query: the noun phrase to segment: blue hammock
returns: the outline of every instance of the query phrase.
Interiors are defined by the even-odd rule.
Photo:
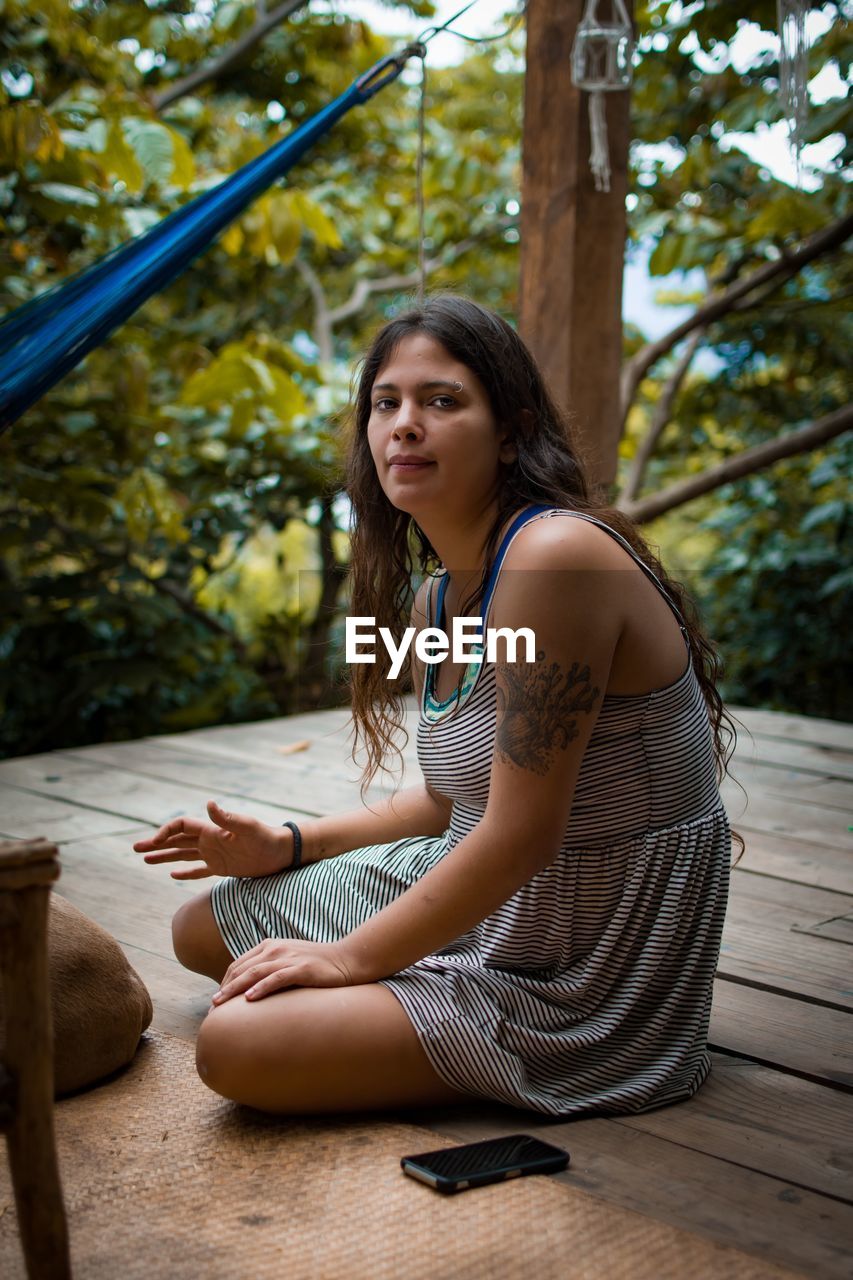
[[[96,263],[15,310],[0,325],[0,433],[7,428],[150,297],[179,275],[251,202],[281,176],[352,107],[365,102],[399,75],[409,57],[424,57],[424,45],[415,43],[375,64],[336,99],[299,128],[216,187],[193,200],[126,245],[119,246]]]

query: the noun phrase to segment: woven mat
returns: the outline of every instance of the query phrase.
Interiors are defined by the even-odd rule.
[[[791,1273],[593,1198],[552,1177],[532,1177],[445,1197],[401,1174],[399,1155],[454,1144],[426,1129],[376,1118],[301,1120],[270,1118],[217,1099],[196,1078],[192,1045],[161,1033],[150,1034],[130,1068],[113,1082],[57,1105],[58,1144],[69,1220],[75,1280],[347,1280],[631,1280],[682,1280],[684,1276],[732,1280],[767,1280]],[[7,1280],[25,1280],[6,1162],[0,1169],[0,1274]]]

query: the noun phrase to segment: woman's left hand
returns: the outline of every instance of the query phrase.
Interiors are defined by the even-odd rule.
[[[266,940],[232,962],[225,974],[219,990],[213,997],[213,1004],[218,1005],[241,993],[249,1000],[259,999],[281,990],[294,987],[333,987],[353,985],[353,978],[337,945],[317,943],[302,940],[275,939]]]

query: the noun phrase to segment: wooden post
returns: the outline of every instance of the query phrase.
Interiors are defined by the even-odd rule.
[[[584,9],[584,0],[527,0],[527,59],[524,112],[519,329],[538,361],[557,401],[571,413],[577,438],[595,480],[607,486],[614,481],[621,424],[619,382],[622,353],[622,281],[626,227],[627,160],[629,136],[629,90],[605,94],[611,168],[610,193],[597,193],[589,166],[590,138],[587,95],[571,84],[570,58],[575,32]],[[600,5],[601,16],[607,16],[607,5]]]
[[[71,1280],[67,1227],[56,1155],[53,1120],[54,1077],[48,961],[48,905],[51,884],[59,874],[56,846],[44,840],[0,842],[0,979],[3,995],[5,1035],[2,1079],[0,1083],[0,1132],[5,1130],[21,1241],[30,1280]]]

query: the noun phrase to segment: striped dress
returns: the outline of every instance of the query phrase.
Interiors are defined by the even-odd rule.
[[[690,663],[679,679],[664,688],[642,695],[605,695],[580,771],[568,825],[558,855],[489,917],[456,942],[382,982],[401,1001],[437,1074],[461,1091],[555,1116],[642,1111],[690,1097],[708,1074],[707,1029],[728,888],[730,832],[717,787],[710,726],[701,690]],[[411,838],[358,850],[275,877],[218,881],[212,893],[214,916],[233,956],[272,936],[336,941],[393,900],[474,829],[487,807],[496,718],[494,665],[485,662],[470,669],[458,700],[436,701],[428,666],[417,736],[419,761],[430,786],[453,801],[450,827],[443,837]],[[485,616],[505,552],[519,528],[530,519],[578,514],[534,507],[514,522],[498,553],[482,611]],[[667,598],[663,587],[618,534],[593,520],[618,540]]]

